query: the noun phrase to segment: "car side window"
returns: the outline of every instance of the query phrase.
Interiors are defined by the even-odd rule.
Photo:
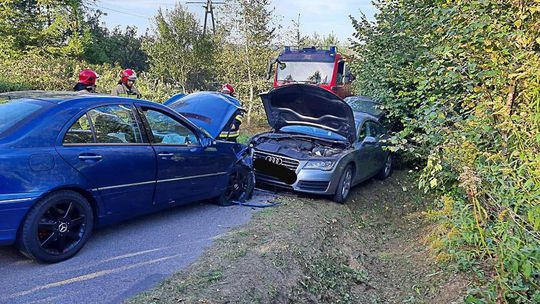
[[[368,136],[367,131],[367,122],[365,123],[363,123],[358,134],[358,141],[361,142]]]
[[[378,124],[374,122],[369,121],[367,122],[366,123],[368,136],[376,138],[378,138],[381,133],[380,134],[380,130]]]
[[[365,133],[366,131],[366,136],[377,138],[379,138],[384,132],[384,131],[383,127],[379,124],[375,122],[371,121],[367,121],[364,123],[365,129],[366,127]]]
[[[94,138],[88,117],[86,113],[81,117],[73,124],[65,135],[63,141],[64,144],[81,144],[94,143]]]
[[[151,130],[154,144],[171,145],[199,145],[199,141],[196,135],[188,128],[172,117],[161,112],[150,109],[143,109],[143,112],[147,120]]]
[[[92,123],[93,123],[96,141],[97,143],[116,144],[132,144],[143,143],[141,132],[136,120],[132,107],[124,105],[111,105],[94,108],[87,113]]]

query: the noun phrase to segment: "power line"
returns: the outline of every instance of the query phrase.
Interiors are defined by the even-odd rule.
[[[129,12],[123,11],[117,9],[101,6],[103,5],[93,4],[98,8],[99,8],[115,12],[119,13],[136,17],[147,19],[151,19],[152,17],[141,15]],[[99,2],[101,2],[100,0]]]
[[[208,15],[210,15],[213,29],[214,33],[215,31],[214,9],[214,5],[226,4],[224,2],[214,2],[211,0],[205,0],[203,1],[186,1],[183,3],[187,5],[192,4],[204,4],[202,8],[205,8],[205,15],[204,22],[203,33],[206,33]],[[142,15],[121,10],[105,6],[101,4],[98,5],[97,2],[104,3],[102,0],[95,0],[95,3],[93,4],[96,8],[110,11],[139,18],[142,18],[150,21],[153,17]],[[151,3],[161,5],[176,5],[176,3],[150,2]]]

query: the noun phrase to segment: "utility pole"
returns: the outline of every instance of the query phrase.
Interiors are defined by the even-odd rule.
[[[189,1],[185,3],[188,4],[203,4],[203,8],[205,9],[205,15],[204,20],[203,35],[207,34],[206,33],[208,20],[208,15],[212,16],[211,17],[212,27],[214,34],[216,31],[215,24],[214,9],[214,5],[226,4],[224,3],[226,2],[214,2],[211,0],[206,0],[205,2],[203,1]]]

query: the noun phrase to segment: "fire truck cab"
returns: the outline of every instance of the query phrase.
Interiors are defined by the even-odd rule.
[[[334,93],[342,98],[351,96],[351,84],[353,77],[347,64],[342,55],[338,53],[336,47],[334,45],[328,49],[318,49],[314,47],[298,49],[293,49],[286,47],[270,64],[268,73],[269,77],[274,76],[273,83],[274,88],[292,83],[306,83],[318,86]]]

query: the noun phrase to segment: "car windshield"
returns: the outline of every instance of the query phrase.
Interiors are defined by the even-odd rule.
[[[5,136],[12,128],[23,122],[28,118],[34,114],[37,113],[45,108],[45,104],[40,102],[24,101],[9,101],[5,99],[0,98],[0,138]]]
[[[289,126],[285,126],[280,129],[281,132],[286,132],[303,134],[327,139],[339,141],[343,141],[348,140],[344,137],[334,132],[320,128],[310,126],[296,125],[291,125]]]
[[[284,62],[278,63],[278,67],[277,80],[285,82],[305,82],[317,84],[328,84],[332,79],[334,64],[333,62],[293,62]]]

